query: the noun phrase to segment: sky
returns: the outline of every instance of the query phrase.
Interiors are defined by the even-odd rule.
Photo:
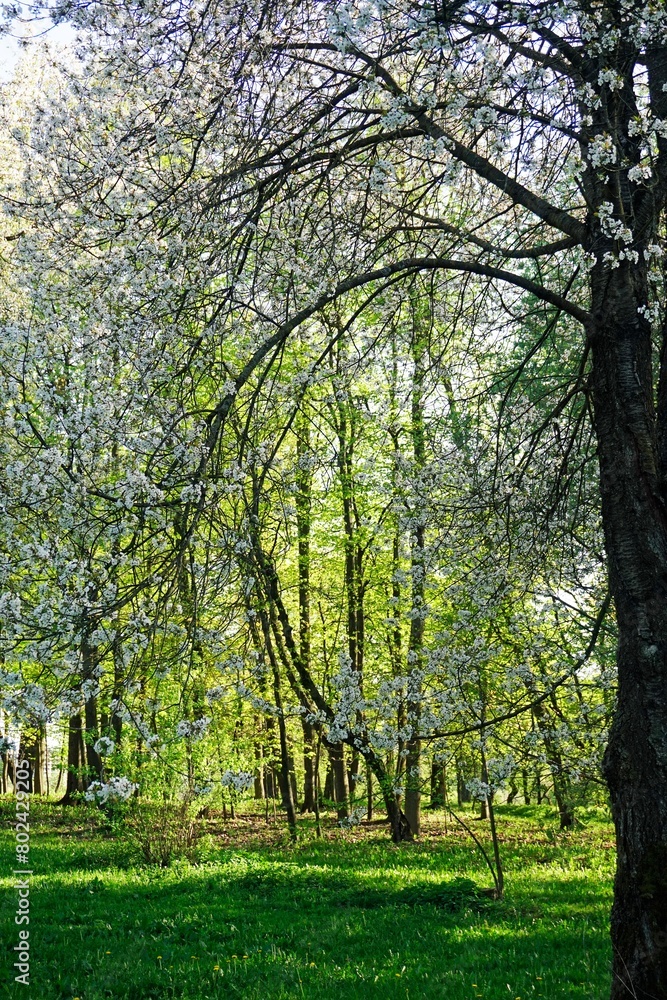
[[[0,82],[11,79],[13,75],[21,54],[22,49],[18,40],[23,37],[33,35],[33,44],[39,44],[42,39],[48,39],[52,45],[65,44],[74,39],[74,31],[67,25],[49,26],[48,22],[43,22],[40,30],[34,27],[26,32],[26,27],[17,23],[11,35],[0,36]]]

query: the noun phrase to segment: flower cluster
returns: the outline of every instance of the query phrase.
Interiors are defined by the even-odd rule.
[[[114,740],[108,737],[102,736],[94,744],[94,750],[102,757],[110,756],[115,750],[116,746]]]
[[[119,776],[110,778],[106,783],[93,780],[84,794],[84,798],[90,802],[96,801],[100,804],[125,802],[130,798],[138,787],[138,785],[130,781],[127,777]]]
[[[239,771],[226,770],[221,777],[221,785],[225,788],[229,788],[241,793],[252,787],[254,779],[252,772],[239,770]]]
[[[178,723],[176,729],[176,737],[189,739],[196,743],[203,738],[212,720],[210,716],[205,716],[197,720],[193,721],[182,720]]]

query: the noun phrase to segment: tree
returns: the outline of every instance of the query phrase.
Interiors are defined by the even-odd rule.
[[[83,236],[97,225],[119,233],[127,224],[113,187],[145,178],[135,224],[163,234],[178,218],[190,240],[206,238],[208,277],[221,308],[240,301],[266,318],[267,287],[293,256],[295,225],[301,249],[290,271],[282,315],[274,313],[264,337],[249,346],[248,359],[210,412],[205,463],[214,455],[235,397],[255,372],[281,349],[302,321],[357,288],[372,289],[418,272],[446,271],[486,278],[489,300],[512,314],[522,289],[580,325],[580,377],[552,400],[552,423],[571,394],[587,392],[597,442],[601,507],[609,576],[618,629],[618,699],[605,764],[617,835],[618,859],[612,926],[614,969],[612,996],[667,997],[667,696],[667,523],[667,352],[664,348],[665,320],[660,301],[667,174],[667,14],[662,4],[637,0],[538,2],[378,2],[322,5],[306,2],[219,3],[168,8],[127,2],[114,6],[67,3],[55,11],[91,29],[95,54],[142,102],[120,116],[113,156],[99,155],[108,121],[88,135],[90,158],[76,150],[77,171],[62,171],[58,207],[77,206],[60,230]],[[59,129],[54,127],[39,149],[47,152]]]

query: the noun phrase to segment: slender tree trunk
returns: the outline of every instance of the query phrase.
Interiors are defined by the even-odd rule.
[[[91,693],[86,699],[84,704],[85,740],[85,754],[87,767],[86,788],[91,780],[100,779],[102,774],[102,761],[93,744],[100,738],[97,713],[97,697]],[[97,650],[89,643],[88,638],[90,625],[87,615],[83,628],[83,637],[81,649],[82,663],[82,677],[84,684],[92,684],[94,680],[94,674],[97,663]]]
[[[425,546],[426,502],[421,477],[425,463],[425,438],[423,396],[425,341],[424,320],[418,302],[412,301],[413,330],[412,345],[413,372],[411,410],[411,432],[413,452],[413,495],[411,525],[411,617],[408,653],[407,723],[411,734],[407,742],[406,771],[405,813],[414,836],[421,834],[421,739],[420,735],[424,629],[425,625],[425,581],[426,571]]]
[[[545,748],[547,762],[550,765],[554,784],[554,794],[559,812],[560,829],[570,828],[574,822],[574,809],[572,804],[571,785],[564,764],[563,757],[558,744],[558,739],[554,732],[554,719],[558,714],[558,706],[555,693],[552,693],[551,699],[554,710],[554,715],[543,701],[536,701],[532,710],[533,720],[536,725]],[[531,681],[526,681],[526,685],[531,695],[536,696],[538,692],[535,684]],[[545,676],[544,683],[549,683]],[[541,802],[541,789],[539,793]]]
[[[45,733],[43,723],[30,729],[21,741],[21,755],[29,764],[29,791],[33,794],[40,795],[44,794]]]
[[[37,734],[35,760],[35,771],[34,788],[35,794],[41,795],[45,793],[48,782],[47,765],[46,734],[44,725],[40,724]]]
[[[310,541],[312,481],[309,419],[305,398],[295,421],[297,450],[296,497],[296,507],[298,550],[299,641],[300,660],[306,669],[310,670],[310,636],[311,628],[310,605]],[[313,726],[302,718],[304,779],[304,792],[302,812],[312,812],[315,806],[315,734]]]
[[[393,677],[398,678],[403,677],[403,632],[401,619],[402,611],[402,599],[401,533],[399,471],[402,461],[400,446],[401,429],[398,396],[398,349],[395,329],[392,329],[391,342],[392,360],[391,379],[389,387],[389,416],[388,433],[392,442],[393,451],[391,471],[391,482],[392,498],[396,509],[393,515],[392,558],[391,567],[391,608],[388,640]],[[406,754],[405,734],[407,726],[405,698],[400,697],[398,701],[396,722],[397,734],[397,750],[395,766],[395,783],[398,788],[402,785]],[[393,769],[393,751],[386,756],[389,770]],[[397,801],[401,803],[400,795]]]
[[[444,765],[434,760],[431,764],[430,791],[430,807],[434,809],[441,809],[445,807],[446,793],[446,769]]]
[[[480,820],[488,820],[488,799],[484,798],[481,802],[480,807]],[[480,780],[484,783],[488,783],[488,774],[486,764],[483,762],[481,771]],[[491,791],[489,798],[491,797],[492,793]]]
[[[68,805],[73,803],[75,793],[84,791],[86,786],[82,773],[85,759],[82,732],[82,724],[81,715],[77,713],[70,718],[68,729],[67,762],[67,778],[65,794],[61,800],[61,804]]]
[[[323,796],[325,800],[331,801],[335,802],[335,793],[333,777],[333,771],[329,760],[326,769]]]
[[[460,808],[471,801],[471,794],[466,784],[466,776],[463,762],[458,759],[456,763],[457,775],[457,803]]]
[[[264,782],[265,792],[267,799],[274,799],[277,797],[276,774],[276,764],[278,760],[278,754],[276,736],[275,718],[272,716],[268,716],[265,721],[266,740],[264,744]]]
[[[371,770],[367,766],[366,771],[366,818],[368,822],[371,822],[373,818],[373,775]]]
[[[321,797],[320,784],[320,760],[322,739],[321,730],[318,733],[315,757],[314,776],[314,781],[315,785],[314,792],[314,807],[316,823],[316,836],[321,839],[322,833],[320,815],[320,801]]]
[[[377,780],[381,790],[391,830],[392,839],[394,843],[399,843],[413,840],[413,832],[407,819],[400,805],[399,799],[394,790],[392,777],[388,772],[380,759],[370,745],[366,744],[360,749],[367,766],[371,769]]]
[[[345,747],[343,743],[326,743],[330,761],[332,774],[333,798],[338,807],[337,811],[339,820],[350,816],[350,795],[346,762]]]
[[[279,738],[280,760],[279,780],[282,799],[282,805],[286,813],[288,827],[291,841],[297,841],[297,821],[291,774],[293,766],[289,749],[282,699],[280,677],[278,660],[273,647],[271,625],[266,609],[262,609],[260,615],[266,650],[272,673],[273,681],[273,693],[276,706]]]
[[[20,744],[21,758],[28,763],[28,790],[31,794],[35,792],[35,778],[37,751],[36,747],[37,743],[35,732],[32,729],[21,732]]]
[[[315,802],[316,796],[315,787],[316,783],[315,778],[315,731],[312,725],[302,719],[302,723],[304,756],[304,793],[302,809],[303,813],[312,812],[315,808]]]
[[[115,743],[119,749],[122,744],[122,732],[123,722],[122,717],[117,708],[121,701],[123,696],[123,692],[124,670],[122,658],[122,641],[118,630],[112,644],[114,676],[112,699],[114,703],[113,710],[111,713],[111,724],[114,734]]]
[[[363,671],[365,632],[365,618],[364,599],[365,587],[362,545],[360,539],[360,519],[356,504],[353,456],[358,433],[356,413],[346,399],[338,403],[337,425],[338,447],[338,466],[342,503],[344,538],[344,575],[347,610],[347,626],[348,652],[351,668],[356,673],[359,692],[363,692]],[[341,743],[340,753],[331,758],[336,788],[336,800],[340,803],[339,818],[350,815],[351,797],[350,793],[359,770],[359,759],[356,750],[352,748],[350,771],[342,774],[340,760],[345,758],[344,747]],[[359,716],[358,723],[363,725],[363,721]]]
[[[513,776],[510,780],[510,789],[507,798],[507,804],[511,804],[515,801],[517,794],[518,796],[519,789]]]
[[[264,748],[262,736],[257,734],[263,734],[264,728],[263,719],[259,716],[255,716],[253,729],[254,733],[254,751],[255,761],[254,784],[254,796],[255,800],[263,800],[266,794],[265,787]]]
[[[522,785],[524,801],[525,805],[531,805],[531,800],[528,779],[528,771],[524,768],[521,773],[522,773]]]

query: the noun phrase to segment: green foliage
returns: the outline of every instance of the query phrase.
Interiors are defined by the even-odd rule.
[[[477,905],[475,887],[489,884],[483,862],[460,831],[443,832],[442,814],[429,814],[423,842],[396,849],[372,828],[362,835],[326,828],[323,840],[304,838],[296,847],[286,846],[278,827],[257,822],[252,829],[261,841],[254,847],[240,825],[227,827],[233,846],[222,848],[213,841],[199,866],[180,861],[165,869],[137,866],[135,851],[125,838],[103,838],[91,809],[62,810],[36,802],[32,843],[31,944],[34,948],[29,989],[13,984],[8,962],[1,969],[0,998],[34,1000],[167,1000],[208,1000],[237,997],[259,1000],[351,1000],[355,998],[458,1000],[525,998],[603,1000],[609,988],[609,951],[607,921],[613,864],[612,829],[602,809],[585,812],[584,824],[552,844],[545,834],[557,826],[556,810],[545,807],[498,807],[498,821],[509,874],[506,899]],[[4,900],[0,929],[5,955],[14,945],[11,832],[4,828],[0,854]]]
[[[166,801],[160,803],[134,802],[123,819],[123,833],[127,836],[129,843],[137,847],[145,864],[167,867],[175,860],[184,858],[193,861],[197,858],[201,829],[190,802],[186,800],[180,802]]]

